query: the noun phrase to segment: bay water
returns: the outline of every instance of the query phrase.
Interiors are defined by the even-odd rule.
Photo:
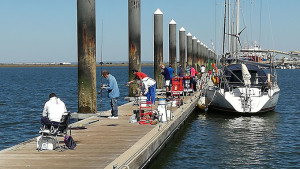
[[[217,112],[204,112],[196,109],[192,115],[171,140],[164,149],[156,158],[149,168],[300,168],[300,107],[299,103],[300,99],[300,70],[277,70],[280,89],[281,89],[279,101],[275,111],[255,116],[247,116],[223,115]],[[16,68],[0,68],[0,150],[7,148],[37,136],[40,126],[41,128],[40,119],[44,104],[48,99],[49,94],[53,92],[66,103],[67,109],[71,112],[76,112],[78,108],[77,77],[77,67],[18,67]],[[128,66],[121,67],[102,67],[111,73],[117,79],[121,93],[119,101],[119,105],[127,103],[124,99],[128,94],[128,87],[125,85],[128,80]],[[104,91],[103,96],[97,95],[98,103],[98,111],[102,111],[110,109],[109,99]],[[142,67],[142,71],[153,78],[153,67]],[[97,67],[97,87],[99,91],[101,83],[100,74],[101,76],[100,67]],[[107,83],[103,77],[103,83]]]

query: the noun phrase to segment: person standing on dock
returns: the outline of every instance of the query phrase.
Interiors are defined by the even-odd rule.
[[[174,68],[173,70],[172,65],[169,65],[168,69],[170,77],[171,80],[173,78]]]
[[[117,99],[119,98],[120,94],[117,82],[114,76],[113,76],[106,70],[105,69],[102,73],[102,76],[107,79],[108,84],[107,85],[103,85],[101,86],[101,90],[106,89],[108,93],[108,98],[112,99],[111,100],[111,113],[112,115],[107,118],[112,119],[118,119],[118,110]]]
[[[49,96],[49,100],[45,103],[44,108],[42,114],[41,123],[44,125],[51,125],[53,122],[58,124],[60,121],[62,116],[67,110],[65,105],[63,101],[62,101],[58,98],[57,97],[55,93],[51,93]]]
[[[161,65],[162,72],[161,73],[164,77],[165,81],[165,85],[166,91],[167,93],[169,91],[170,81],[171,80],[170,75],[168,68],[167,68],[163,65]]]
[[[185,72],[184,68],[180,65],[179,64],[178,75],[180,77],[184,77],[185,76]]]
[[[202,76],[205,72],[205,66],[203,64],[200,69],[201,71],[201,78]]]

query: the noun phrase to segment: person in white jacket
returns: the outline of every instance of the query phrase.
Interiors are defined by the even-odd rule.
[[[68,111],[67,110],[66,107],[63,101],[62,101],[58,98],[57,98],[55,93],[51,93],[49,96],[49,101],[46,102],[44,106],[44,108],[42,114],[42,118],[41,120],[42,124],[50,124],[54,122],[59,123],[63,114]]]
[[[151,101],[154,106],[155,102],[156,88],[156,81],[153,79],[149,77],[146,77],[142,79],[142,94],[147,96],[147,101],[150,101],[151,99]]]

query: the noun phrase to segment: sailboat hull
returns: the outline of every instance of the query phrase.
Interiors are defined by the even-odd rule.
[[[271,111],[274,110],[277,104],[279,96],[279,88],[275,88],[264,93],[257,88],[237,88],[231,91],[225,91],[222,89],[214,88],[210,88],[207,92],[207,98],[209,103],[208,108],[224,112],[229,112],[245,114],[253,114]],[[246,89],[250,93],[248,98],[245,98]]]

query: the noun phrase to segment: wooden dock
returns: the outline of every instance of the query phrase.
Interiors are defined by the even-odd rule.
[[[57,169],[76,168],[84,169],[97,168],[140,168],[146,165],[164,146],[180,126],[195,108],[199,94],[197,93],[193,96],[186,96],[184,99],[184,105],[179,108],[172,107],[174,118],[166,123],[160,123],[156,125],[140,125],[137,123],[129,123],[129,117],[133,114],[133,110],[138,109],[138,106],[133,106],[132,102],[126,104],[119,107],[119,119],[115,120],[96,116],[88,118],[72,124],[72,126],[83,125],[87,124],[87,129],[81,130],[72,130],[72,135],[77,144],[76,150],[67,150],[62,152],[58,151],[36,151],[36,138],[27,141],[7,149],[0,151],[0,168],[6,169],[27,168],[53,168]],[[106,111],[101,115],[109,115],[110,111]],[[88,124],[90,122],[95,123]],[[96,120],[100,121],[94,122]]]

